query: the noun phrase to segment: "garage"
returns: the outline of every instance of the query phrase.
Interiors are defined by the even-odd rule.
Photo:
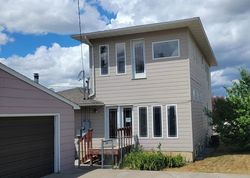
[[[39,84],[38,80],[34,81],[28,78],[0,63],[0,177],[39,177],[54,173],[62,172],[74,168],[74,109],[80,109],[78,105],[57,94],[53,91]]]
[[[54,118],[50,116],[45,117],[20,117],[0,118],[0,158],[0,177],[18,177],[40,177],[54,172]]]

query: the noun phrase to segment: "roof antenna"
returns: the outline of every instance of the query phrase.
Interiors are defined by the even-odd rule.
[[[83,54],[82,39],[82,35],[81,20],[81,16],[80,3],[79,1],[81,0],[76,1],[78,2],[78,16],[79,28],[80,42],[81,56],[82,66],[82,70],[79,72],[78,77],[79,81],[82,80],[82,83],[84,98],[83,97],[84,101],[86,99],[85,95],[86,93],[85,78],[84,63]],[[83,91],[81,90],[80,90],[81,92]]]

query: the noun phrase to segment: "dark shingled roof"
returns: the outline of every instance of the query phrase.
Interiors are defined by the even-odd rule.
[[[91,99],[88,99],[84,100],[84,92],[82,88],[78,87],[76,88],[74,88],[58,92],[58,94],[59,94],[69,100],[79,105],[80,106],[101,106],[105,104],[102,102]]]

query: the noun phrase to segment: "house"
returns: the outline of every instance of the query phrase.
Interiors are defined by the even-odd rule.
[[[50,90],[44,87],[38,83],[38,77],[35,82],[29,79],[17,72],[0,63],[0,177],[40,177],[55,172],[64,171],[73,168],[74,164],[74,109],[80,109],[78,105],[70,101]]]
[[[211,110],[211,90],[210,67],[216,65],[216,60],[199,17],[175,21],[136,26],[124,28],[85,33],[80,35],[72,35],[73,38],[89,45],[90,67],[91,79],[90,83],[91,89],[89,98],[103,103],[103,106],[93,107],[88,106],[82,107],[81,115],[77,112],[75,113],[77,129],[93,128],[94,138],[117,138],[116,132],[117,128],[128,126],[132,126],[132,135],[138,137],[140,143],[146,151],[154,149],[161,143],[161,150],[170,154],[181,153],[187,160],[192,161],[203,151],[211,134],[211,128],[209,124],[209,119],[204,112],[204,108]],[[78,122],[80,117],[82,122]],[[68,98],[66,93],[65,97]]]

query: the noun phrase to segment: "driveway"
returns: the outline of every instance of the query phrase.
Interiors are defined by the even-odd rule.
[[[144,171],[126,170],[122,170],[102,169],[97,169],[89,167],[85,167],[83,168],[75,169],[67,172],[58,174],[53,174],[45,177],[48,178],[78,178],[76,177],[85,178],[135,178],[139,177],[146,178],[250,178],[250,175],[229,174],[213,173],[204,173],[184,172],[178,172],[158,171]]]

